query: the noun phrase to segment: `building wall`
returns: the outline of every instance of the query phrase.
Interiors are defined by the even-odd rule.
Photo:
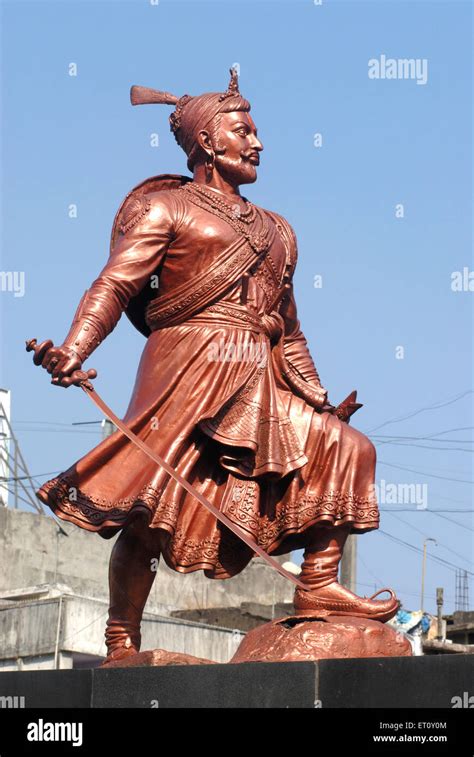
[[[104,626],[107,613],[107,602],[75,595],[64,595],[43,599],[0,603],[0,670],[53,668],[57,651],[57,667],[73,667],[75,656],[85,656],[97,662],[106,655],[104,640]],[[164,649],[171,652],[179,652],[219,662],[227,662],[233,656],[244,634],[237,630],[218,628],[205,624],[145,613],[142,624],[142,649]]]
[[[24,511],[0,507],[0,592],[44,583],[53,584],[60,583],[69,586],[76,594],[104,600],[108,600],[108,562],[114,540],[107,540],[61,520],[61,527],[69,536],[61,535],[55,520],[51,517]],[[183,575],[171,570],[162,562],[159,567],[147,607],[151,611],[166,614],[177,609],[200,609],[214,607],[239,607],[242,602],[259,602],[263,604],[292,601],[293,585],[257,558],[239,575],[227,580],[212,580],[205,577],[202,571]],[[277,558],[283,562],[289,557]]]

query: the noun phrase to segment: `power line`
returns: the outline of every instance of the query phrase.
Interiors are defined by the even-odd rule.
[[[393,517],[406,525],[410,528],[426,537],[427,536],[426,531],[423,531],[415,526],[414,526],[405,520],[399,517],[392,512],[388,513]],[[468,563],[471,564],[473,563],[472,559],[467,558],[449,547],[441,542],[437,540],[438,545],[443,548],[451,552],[456,556]]]
[[[32,429],[24,429],[22,433],[28,432],[29,433],[41,433],[70,434],[94,435],[98,435],[102,432],[95,430],[83,430],[71,428],[67,429],[43,428],[34,428]]]
[[[384,531],[379,528],[379,533],[408,548],[420,554],[423,554],[423,550],[408,542]],[[444,559],[428,553],[427,557],[432,560],[449,568],[450,569],[455,571],[460,569],[459,566],[452,563]],[[473,571],[466,571],[470,576],[474,575]]]
[[[387,583],[380,580],[380,579],[367,564],[359,551],[358,555],[358,559],[369,573],[376,579],[377,585],[382,586]],[[412,592],[407,590],[403,588],[399,588],[398,591],[408,596],[414,596],[419,597],[419,593]],[[363,586],[372,588],[372,584],[368,584],[363,582],[357,581],[357,586]],[[426,595],[426,599],[436,600],[436,596],[432,595]],[[445,596],[445,600],[450,602],[454,602],[453,598]]]
[[[100,420],[96,420],[94,421],[88,421],[76,422],[72,422],[73,427],[74,426],[83,425],[94,425],[102,423],[102,421]]]
[[[411,592],[403,588],[398,588],[398,592],[405,595],[410,596],[415,596],[419,598],[419,593],[415,592]],[[373,588],[375,584],[369,584],[365,582],[361,582],[357,581],[357,586],[364,587]],[[450,596],[444,596],[445,601],[454,603],[454,599]],[[426,599],[436,600],[436,595],[429,595],[425,594]],[[378,584],[382,587],[383,583],[378,581]],[[368,571],[372,573],[369,568]]]
[[[390,467],[414,473],[425,476],[456,482],[472,484],[474,483],[474,481],[455,478],[440,475],[424,472],[418,470],[395,464],[389,463],[378,459],[378,464],[384,465]]]
[[[425,507],[427,508],[421,508],[405,507],[405,508],[396,506],[392,508],[384,507],[379,508],[381,512],[402,512],[425,513],[449,513],[470,514],[474,513],[474,509],[470,508],[468,509],[452,508],[436,509]]]
[[[59,426],[68,427],[76,425],[81,425],[94,424],[101,423],[101,420],[93,421],[89,421],[75,422],[71,421],[66,423],[64,422],[54,421],[32,420],[24,420],[22,421],[16,420],[15,425],[19,424],[26,425],[32,424],[37,425],[42,425]]]
[[[474,528],[471,527],[460,523],[457,521],[447,517],[447,516],[441,514],[440,511],[432,511],[433,513],[434,514],[458,526],[474,532]]]
[[[28,476],[9,477],[0,479],[0,481],[19,481],[27,479],[34,479],[38,478],[42,476],[52,475],[56,475],[62,471],[53,471],[44,473],[36,474],[35,475],[31,474]],[[29,488],[36,488],[35,486],[31,487]]]
[[[11,494],[15,496],[19,500],[25,503],[28,507],[33,509],[36,513],[40,514],[34,507],[30,501],[21,496],[21,494],[15,492],[7,486],[2,482],[2,483],[5,489]],[[8,507],[7,509],[11,510],[12,508]]]
[[[434,468],[424,468],[422,471],[418,470],[415,472],[420,473],[427,475],[440,473],[457,477],[470,474],[472,467],[470,464],[467,470],[459,470],[459,468],[447,467],[436,464]],[[390,465],[405,465],[405,459],[396,463],[389,462]],[[446,459],[446,456],[442,456],[443,460]],[[410,460],[409,462],[410,466],[412,464]],[[435,459],[433,455],[433,460]]]
[[[387,435],[374,435],[370,437],[378,447],[386,444],[411,447],[415,447],[432,450],[451,451],[459,451],[472,452],[472,450],[458,447],[437,447],[432,444],[424,445],[413,443],[418,441],[437,442],[441,441],[437,437],[463,430],[472,430],[474,427],[470,426],[466,427],[458,427],[444,430],[430,434],[417,436]],[[442,442],[446,444],[465,443],[474,444],[474,439],[443,439]]]
[[[471,454],[474,452],[474,450],[465,448],[453,447],[444,447],[425,445],[405,442],[401,441],[385,442],[380,442],[374,441],[375,446],[379,446],[385,444],[396,446],[408,447],[412,447],[430,450],[451,451],[460,451],[467,452]]]
[[[390,435],[374,435],[375,438],[386,439],[404,439],[415,440],[432,439],[438,436],[459,431],[468,430],[474,429],[474,426],[468,426],[466,427],[458,427],[428,434],[427,436],[412,436]]]
[[[474,429],[474,426],[469,426],[467,427],[456,427],[453,429],[449,429],[438,432],[435,432],[429,435],[428,434],[428,438],[431,438],[449,433],[452,433],[458,431],[466,430],[470,430]]]
[[[423,407],[406,415],[397,417],[386,421],[371,429],[367,433],[369,434],[381,428],[391,424],[400,422],[411,418],[424,412],[441,408],[454,403],[468,395],[473,393],[474,390],[468,390],[446,401],[429,406]]]

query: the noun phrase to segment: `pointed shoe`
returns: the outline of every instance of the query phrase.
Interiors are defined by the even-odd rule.
[[[386,622],[395,616],[400,606],[399,601],[392,590],[387,588],[379,590],[369,598],[360,597],[346,589],[336,581],[322,588],[303,590],[297,587],[294,597],[295,615],[302,615],[306,613],[323,611],[333,615],[360,617],[382,622]],[[387,592],[391,595],[389,599],[379,600],[374,599],[383,592]]]

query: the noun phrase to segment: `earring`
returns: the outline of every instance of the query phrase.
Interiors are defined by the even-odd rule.
[[[214,153],[210,153],[212,154],[209,154],[205,164],[205,167],[206,173],[208,177],[212,177],[212,175],[214,168]]]

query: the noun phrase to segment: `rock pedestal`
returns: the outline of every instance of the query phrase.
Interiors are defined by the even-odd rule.
[[[313,613],[303,615],[279,618],[256,628],[247,633],[230,662],[234,663],[255,662],[288,662],[303,661],[310,662],[325,659],[381,658],[386,657],[412,657],[412,650],[409,641],[401,634],[381,622],[361,618]],[[216,664],[211,661],[181,653],[175,653],[160,649],[155,649],[142,652],[119,660],[103,663],[101,668],[159,667],[163,666]]]
[[[321,659],[387,657],[412,656],[411,644],[404,636],[381,622],[361,618],[331,615],[308,614],[303,616],[290,616],[273,620],[247,633],[231,661],[235,663],[248,662],[269,662],[314,661]]]
[[[99,667],[102,669],[140,667],[149,667],[185,665],[207,665],[218,664],[212,661],[183,653],[176,653],[161,649],[154,649],[152,650],[147,650],[113,661],[106,661]]]

